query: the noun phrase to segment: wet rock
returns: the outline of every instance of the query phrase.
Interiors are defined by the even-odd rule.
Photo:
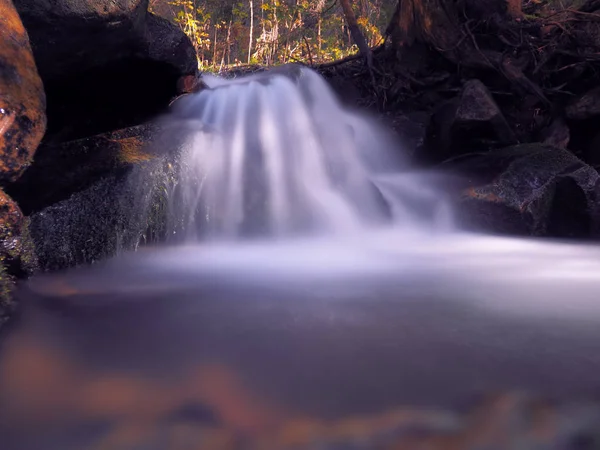
[[[39,77],[31,50],[27,33],[13,5],[11,0],[0,0],[0,183],[16,179],[31,160],[44,133],[46,124],[45,109],[45,97],[42,82]]]
[[[12,279],[6,272],[6,271],[0,262],[0,329],[8,320],[10,316],[14,310],[14,305],[11,294],[14,288],[14,283]]]
[[[25,276],[30,274],[36,269],[36,259],[33,245],[29,237],[28,228],[28,220],[22,213],[19,207],[7,194],[0,190],[0,265],[3,265],[10,275],[19,276]]]
[[[600,86],[589,91],[579,98],[570,103],[565,110],[567,118],[574,120],[583,120],[600,115]]]
[[[11,294],[16,279],[30,275],[37,267],[37,261],[32,240],[30,239],[28,229],[28,219],[24,216],[16,203],[0,189],[0,328],[13,311],[14,305],[12,301]]]
[[[9,194],[18,201],[25,214],[30,214],[69,197],[74,193],[84,190],[103,177],[128,167],[133,164],[143,163],[152,159],[151,147],[158,131],[157,127],[148,124],[119,130],[90,137],[63,143],[46,143],[41,145],[37,153],[35,163],[28,168],[20,179],[8,187]]]
[[[140,124],[165,110],[170,100],[177,95],[177,81],[181,76],[197,74],[198,68],[194,47],[184,33],[175,25],[148,12],[146,0],[93,1],[89,0],[17,0],[15,4],[29,33],[38,68],[46,89],[48,108],[48,140],[62,142]]]
[[[169,165],[161,158],[156,158],[149,161],[136,162],[121,170],[113,172],[97,181],[87,188],[74,194],[68,198],[45,208],[31,216],[30,231],[42,270],[56,270],[95,262],[113,256],[121,251],[131,250],[148,241],[153,242],[157,240],[163,231],[165,223],[166,199],[169,180]]]
[[[462,227],[501,233],[561,237],[596,237],[599,231],[599,176],[596,170],[583,162],[566,150],[541,144],[529,144],[510,147],[492,152],[472,156],[448,165],[468,179],[468,186],[464,186],[457,204],[459,223]]]

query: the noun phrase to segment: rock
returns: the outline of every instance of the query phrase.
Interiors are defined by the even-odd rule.
[[[44,134],[46,124],[44,91],[31,50],[27,33],[13,5],[10,0],[0,0],[0,183],[16,179],[31,160],[40,141]]]
[[[172,67],[176,69],[178,73],[185,75],[196,75],[198,72],[198,64],[195,50],[188,37],[176,26],[167,20],[154,14],[148,13],[146,16],[146,24],[143,35],[141,56],[158,62],[167,63]]]
[[[164,212],[164,206],[169,165],[162,145],[160,127],[156,125],[144,125],[59,144],[45,144],[41,146],[36,161],[17,182],[10,185],[10,192],[30,217],[29,229],[42,270],[60,269],[93,262],[114,255],[117,251],[136,248],[142,238],[153,240],[153,233],[159,234],[165,221],[157,217]]]
[[[138,45],[144,33],[147,5],[147,0],[14,0],[15,5],[29,33],[36,61],[43,79],[48,80],[102,66],[112,61],[129,57]]]
[[[63,142],[140,124],[165,110],[171,99],[177,95],[177,80],[184,75],[197,75],[198,66],[194,47],[184,33],[175,25],[148,12],[147,0],[17,0],[15,4],[29,33],[38,68],[46,89],[48,108],[48,131],[46,141]]]
[[[481,81],[475,79],[465,82],[461,96],[442,103],[437,107],[427,131],[427,136],[423,158],[429,161],[440,162],[450,157],[488,148],[514,144],[518,142],[516,137],[489,91]]]
[[[121,251],[136,249],[139,244],[148,241],[155,242],[163,231],[166,220],[165,216],[170,165],[162,158],[155,158],[151,160],[132,163],[126,169],[112,173],[96,181],[90,186],[66,199],[45,208],[31,216],[30,231],[42,270],[56,270],[95,262],[113,256]]]
[[[21,277],[31,274],[36,267],[36,260],[32,242],[29,238],[27,226],[28,222],[21,212],[18,205],[0,189],[0,329],[14,310],[11,294],[16,277]]]
[[[0,264],[0,330],[2,327],[10,317],[14,310],[14,305],[11,294],[14,288],[14,283],[10,276],[6,272],[2,264]]]
[[[14,276],[21,277],[29,275],[37,268],[34,248],[28,232],[28,219],[25,218],[17,204],[5,193],[0,190],[0,265],[4,266],[8,274]]]
[[[90,137],[63,143],[43,143],[38,150],[35,163],[29,167],[18,181],[10,185],[7,190],[12,197],[16,199],[23,210],[28,215],[50,205],[68,198],[74,193],[84,190],[104,176],[127,169],[130,165],[152,160],[151,147],[158,132],[157,127],[148,124],[119,130]]]
[[[580,160],[571,153],[565,150],[541,144],[526,144],[507,148],[466,158],[447,165],[469,179],[469,185],[464,188],[457,203],[457,215],[461,227],[502,233],[559,237],[597,237],[599,230],[599,176],[597,171]]]
[[[463,88],[462,95],[454,119],[452,126],[452,132],[455,137],[462,132],[479,134],[483,136],[489,135],[503,144],[513,144],[517,142],[516,138],[498,106],[489,91],[481,81],[474,79],[466,82]]]
[[[198,76],[188,75],[182,77],[178,80],[177,85],[178,94],[182,95],[197,92],[207,87],[205,83]]]
[[[600,115],[600,87],[596,87],[575,100],[568,105],[565,110],[567,118],[574,120],[585,120]]]
[[[430,119],[430,114],[419,112],[404,114],[398,116],[394,116],[391,121],[391,125],[398,135],[401,142],[403,143],[406,153],[413,154],[417,154],[421,153],[423,145],[425,144],[426,134]]]
[[[568,147],[570,140],[570,129],[564,120],[560,117],[553,120],[550,125],[542,130],[540,134],[540,139],[544,144],[564,149]]]

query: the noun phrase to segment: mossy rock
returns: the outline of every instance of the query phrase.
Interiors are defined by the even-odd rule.
[[[469,186],[462,191],[457,207],[460,225],[479,230],[504,233],[556,237],[574,237],[583,238],[598,237],[600,230],[600,177],[597,171],[567,150],[542,144],[523,144],[467,157],[447,165],[452,170],[457,171],[469,179]]]
[[[93,263],[113,256],[123,251],[134,250],[140,245],[160,239],[164,230],[166,219],[166,200],[170,166],[162,157],[153,160],[134,165],[104,177],[86,189],[73,195],[67,199],[45,208],[31,216],[30,231],[42,270],[56,270]]]

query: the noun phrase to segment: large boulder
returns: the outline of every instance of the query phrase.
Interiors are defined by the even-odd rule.
[[[146,124],[62,143],[43,143],[37,151],[35,163],[28,168],[19,180],[9,186],[8,193],[17,200],[25,213],[30,214],[70,197],[74,193],[84,190],[105,176],[125,170],[133,164],[141,163],[152,160],[151,145],[158,133],[158,129],[155,125]]]
[[[198,74],[198,65],[194,48],[187,36],[175,25],[148,12],[148,0],[16,0],[15,4],[29,33],[36,61],[46,89],[48,105],[48,141],[66,141],[140,124],[163,111],[173,97],[177,96],[177,82],[182,76]]]
[[[37,256],[38,268],[43,271],[56,270],[92,263],[114,256],[121,251],[134,250],[140,245],[164,240],[167,221],[167,202],[177,158],[178,136],[167,133],[161,121],[58,144],[45,143],[40,147],[36,161],[11,188],[10,192],[29,216],[29,233]]]
[[[148,0],[122,0],[110,1],[78,0],[14,0],[15,5],[30,35],[34,52],[43,79],[55,79],[73,73],[100,66],[114,60],[129,56],[137,45],[144,30]]]
[[[20,179],[11,185],[9,192],[29,217],[29,232],[39,260],[39,267],[44,270],[67,268],[113,256],[120,250],[135,248],[141,239],[153,240],[165,223],[163,218],[168,172],[172,168],[170,155],[163,148],[168,147],[162,139],[164,135],[159,124],[147,124],[59,144],[42,144],[36,157],[36,163],[30,166]],[[12,213],[15,218],[21,220],[23,214],[13,208]]]
[[[0,0],[0,185],[5,185],[19,177],[22,172],[31,161],[44,134],[46,124],[44,91],[31,50],[27,33],[11,0]],[[15,277],[28,275],[35,268],[36,262],[32,244],[28,237],[27,222],[19,207],[4,191],[0,188],[0,326],[12,310],[11,297],[10,293]]]
[[[44,134],[46,124],[44,91],[31,50],[27,33],[17,13],[10,0],[0,0],[0,184],[16,179],[30,162],[40,141]]]
[[[113,145],[114,166],[103,175],[95,174],[91,184],[67,197],[31,214],[29,230],[36,249],[40,270],[56,270],[95,262],[113,256],[121,251],[135,250],[140,244],[162,240],[166,221],[166,205],[172,166],[164,156],[146,153],[139,145],[140,139],[136,137],[124,138]]]
[[[459,226],[470,229],[513,234],[559,237],[598,237],[600,231],[599,186],[600,177],[597,171],[566,150],[542,144],[525,144],[466,157],[445,166],[463,175],[467,181],[463,186],[456,203]]]

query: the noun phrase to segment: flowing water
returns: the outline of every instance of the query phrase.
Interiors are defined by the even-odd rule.
[[[433,213],[443,209],[443,202],[430,187],[414,176],[402,192],[411,199],[390,196],[384,199],[377,183],[380,178],[386,192],[386,177],[408,167],[391,136],[376,122],[358,113],[344,109],[323,78],[314,72],[301,67],[289,66],[269,72],[227,81],[206,75],[205,81],[210,88],[184,98],[174,105],[172,119],[179,125],[184,121],[188,128],[180,164],[180,175],[170,201],[171,236],[185,240],[204,239],[237,239],[241,237],[260,236],[283,238],[294,235],[350,233],[391,222],[413,228],[421,217],[406,207],[410,199],[424,206],[422,213]],[[421,221],[420,226],[433,225],[434,221]]]
[[[451,215],[441,193],[393,153],[393,142],[367,118],[341,108],[323,81],[314,73],[296,68],[232,81],[208,78],[210,89],[181,100],[170,119],[186,132],[178,182],[171,192],[172,246],[144,249],[92,267],[35,278],[17,292],[23,312],[4,337],[0,353],[0,448],[8,450],[133,449],[323,449],[596,448],[600,418],[597,395],[600,387],[600,248],[590,245],[478,235],[452,230]],[[532,402],[525,396],[508,394],[484,400],[481,395],[520,392],[550,399],[548,403]]]

